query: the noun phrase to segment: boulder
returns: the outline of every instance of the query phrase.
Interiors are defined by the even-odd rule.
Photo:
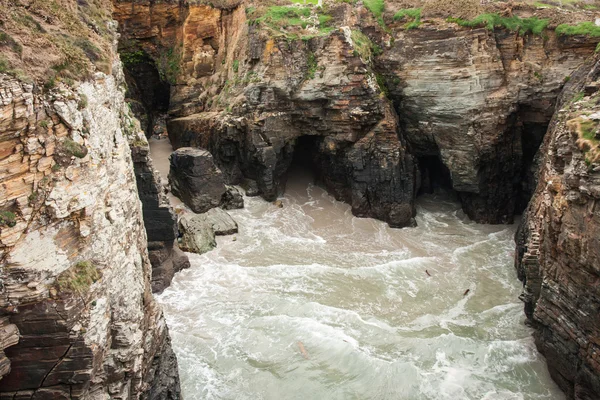
[[[244,208],[244,201],[242,193],[234,186],[227,186],[227,190],[223,196],[222,201],[221,207],[225,209],[225,210],[238,209]]]
[[[216,235],[230,235],[238,232],[238,226],[234,219],[230,216],[227,212],[220,208],[214,208],[205,213],[197,216],[204,219],[208,225],[212,228]]]
[[[184,214],[179,221],[179,229],[181,237],[178,239],[179,248],[184,251],[200,254],[206,253],[216,247],[215,232],[211,226],[202,215],[192,214]]]
[[[187,147],[176,150],[170,157],[170,166],[169,179],[173,194],[180,198],[193,211],[199,214],[221,205],[223,198],[227,191],[222,173],[214,164],[212,155],[207,150]]]
[[[205,253],[216,247],[215,235],[230,235],[238,232],[238,225],[228,213],[222,209],[217,207],[212,209],[205,213],[201,214],[186,213],[179,219],[179,229],[181,236],[179,240],[179,246],[181,250],[201,254]]]

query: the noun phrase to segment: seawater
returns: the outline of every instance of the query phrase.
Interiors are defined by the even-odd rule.
[[[517,299],[522,289],[513,266],[515,226],[478,225],[466,219],[457,203],[440,194],[419,198],[416,229],[390,229],[384,222],[353,217],[349,205],[336,201],[301,172],[291,175],[281,209],[259,198],[245,198],[246,208],[229,212],[239,224],[240,234],[218,238],[218,248],[204,255],[190,255],[192,267],[177,274],[171,286],[158,298],[163,307],[179,363],[185,400],[206,399],[416,399],[469,399],[502,400],[565,399],[549,376],[544,358],[536,351],[530,329],[524,323],[523,304]]]

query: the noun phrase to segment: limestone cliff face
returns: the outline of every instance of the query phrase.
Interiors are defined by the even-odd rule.
[[[546,356],[551,374],[568,396],[575,399],[596,399],[600,390],[600,322],[598,318],[600,308],[598,282],[600,275],[600,170],[598,164],[598,128],[600,124],[600,91],[600,64],[597,60],[583,66],[574,74],[559,101],[559,106],[539,155],[541,164],[536,190],[517,235],[517,248],[516,263],[519,274],[525,285],[523,297],[526,313],[536,330],[536,342],[539,349]]]
[[[176,71],[171,80],[169,135],[174,147],[195,146],[210,149],[219,167],[227,174],[229,183],[240,183],[245,179],[255,179],[264,198],[273,201],[285,186],[286,173],[297,150],[301,145],[322,179],[336,197],[350,203],[356,215],[377,217],[399,227],[413,224],[416,183],[416,163],[399,131],[396,113],[377,82],[369,60],[357,53],[350,28],[305,41],[271,37],[263,31],[248,24],[245,7],[240,6],[229,9],[216,9],[206,6],[177,7],[167,3],[147,5],[121,2],[116,4],[115,18],[119,20],[125,44],[135,39],[139,47],[161,68],[158,48],[178,50],[179,71],[162,68],[162,77]],[[179,30],[168,29],[179,23]],[[151,17],[141,17],[146,10]]]
[[[414,212],[413,200],[422,184],[427,186],[433,170],[429,162],[435,158],[446,172],[467,213],[475,221],[490,223],[510,222],[525,207],[532,192],[530,166],[553,113],[556,98],[570,73],[593,52],[598,39],[557,36],[551,28],[539,36],[502,30],[467,29],[440,19],[428,19],[417,29],[407,30],[384,13],[387,26],[384,30],[367,9],[340,3],[326,3],[326,11],[314,11],[307,18],[309,35],[294,34],[290,27],[278,30],[263,22],[256,23],[255,5],[232,3],[209,6],[188,2],[116,2],[115,18],[120,22],[123,52],[143,55],[128,66],[141,93],[155,93],[148,87],[149,65],[157,67],[156,82],[170,82],[169,131],[174,147],[193,146],[208,148],[233,184],[249,178],[257,181],[263,196],[271,201],[284,188],[287,169],[301,146],[331,193],[352,205],[355,215],[380,218],[395,226],[410,226]],[[330,28],[319,27],[318,19],[325,17]]]
[[[550,30],[543,36],[523,35],[503,30],[490,31],[483,28],[464,30],[453,24],[439,22],[397,34],[393,43],[377,61],[391,88],[391,95],[399,112],[402,128],[416,156],[438,156],[451,174],[452,186],[459,194],[465,211],[473,220],[486,223],[511,222],[515,213],[523,209],[533,189],[528,186],[525,174],[541,141],[554,111],[556,99],[567,77],[593,52],[597,39],[581,37],[559,37]]]
[[[138,133],[129,129],[134,123],[124,100],[124,80],[118,58],[111,75],[97,72],[91,80],[73,87],[62,84],[43,96],[33,85],[0,74],[0,207],[3,219],[0,225],[0,304],[2,327],[0,334],[6,358],[2,357],[2,378],[0,388],[1,398],[79,399],[134,398],[179,399],[177,366],[163,316],[151,293],[151,266],[148,258],[146,238],[129,145]]]

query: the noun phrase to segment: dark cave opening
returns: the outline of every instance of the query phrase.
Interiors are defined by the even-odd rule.
[[[317,163],[319,141],[320,137],[316,136],[307,135],[298,137],[295,142],[292,155],[287,168],[284,173],[281,187],[284,188],[283,193],[292,190],[305,190],[308,183],[318,184],[320,180],[321,176]]]
[[[143,52],[128,53],[124,51],[120,51],[123,62],[126,81],[128,86],[127,97],[132,110],[138,118],[147,137],[149,137],[156,133],[166,133],[164,117],[169,110],[170,102],[170,83],[161,78],[161,75],[154,61],[147,53]]]
[[[449,194],[454,193],[450,171],[443,163],[439,155],[424,155],[418,157],[420,176],[419,188],[417,196],[424,194],[430,194],[441,191]]]

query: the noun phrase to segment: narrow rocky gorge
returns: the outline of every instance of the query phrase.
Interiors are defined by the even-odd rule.
[[[0,399],[54,399],[181,399],[177,362],[161,309],[152,295],[168,288],[175,273],[191,266],[185,251],[202,254],[216,247],[215,236],[237,233],[238,226],[225,210],[244,208],[244,198],[237,186],[272,203],[285,192],[292,166],[309,169],[333,197],[350,205],[354,216],[377,218],[395,229],[416,226],[416,197],[440,187],[456,195],[469,219],[486,224],[510,223],[525,210],[517,236],[516,267],[524,285],[525,314],[535,329],[537,348],[546,356],[551,375],[570,399],[596,399],[600,394],[598,299],[600,173],[598,148],[600,67],[596,53],[600,34],[565,34],[557,27],[596,20],[594,8],[565,10],[510,3],[478,5],[472,17],[485,12],[519,21],[545,21],[542,29],[465,23],[465,15],[421,13],[420,1],[389,1],[380,13],[368,2],[325,1],[323,5],[220,0],[210,3],[181,0],[62,0],[51,6],[32,0],[0,5],[4,20],[0,26],[0,216]],[[168,180],[155,170],[147,139],[167,135],[173,147]],[[168,198],[175,194],[185,205],[174,207]],[[38,56],[47,47],[47,60]]]

